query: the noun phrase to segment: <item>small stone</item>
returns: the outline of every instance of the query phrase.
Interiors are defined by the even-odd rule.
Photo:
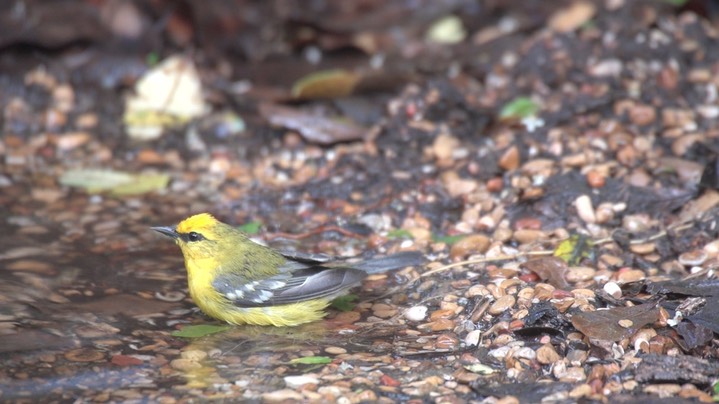
[[[494,315],[498,315],[505,312],[513,307],[516,301],[515,297],[511,295],[506,295],[501,297],[490,306],[487,313]]]
[[[453,350],[459,348],[459,339],[455,335],[451,334],[441,334],[436,337],[435,343],[435,348],[440,349],[446,349]]]
[[[605,185],[606,181],[606,176],[595,170],[591,170],[586,174],[587,183],[593,188],[601,188]]]
[[[294,390],[288,389],[284,389],[262,394],[262,401],[265,402],[272,403],[295,402],[302,402],[304,396],[298,392]]]
[[[571,398],[576,399],[584,397],[589,397],[592,393],[593,392],[592,387],[588,384],[584,383],[576,387],[570,391],[569,396]]]
[[[489,248],[491,241],[487,236],[480,234],[475,234],[463,238],[451,246],[450,257],[455,260],[457,259],[461,259],[473,254],[484,254]]]
[[[59,150],[66,151],[72,150],[85,144],[90,140],[90,134],[83,132],[77,132],[63,135],[58,138],[56,142],[57,147]]]
[[[693,250],[681,254],[678,258],[679,263],[685,266],[699,266],[703,264],[708,259],[709,255],[705,251],[701,250]]]
[[[481,336],[481,331],[479,330],[473,330],[468,333],[465,337],[465,344],[468,346],[477,346],[479,343]]]
[[[68,360],[72,362],[94,362],[99,361],[104,359],[105,355],[103,352],[94,349],[88,348],[80,348],[69,351],[64,354],[64,357]]]
[[[521,244],[527,244],[532,243],[538,240],[544,236],[544,232],[539,230],[523,229],[514,231],[513,236],[514,240],[515,240]]]
[[[629,118],[631,122],[637,125],[644,126],[653,123],[656,119],[656,111],[654,107],[647,105],[636,105],[629,109]]]
[[[633,321],[632,321],[628,319],[622,319],[617,322],[617,324],[623,328],[629,329],[630,328],[634,325]]]
[[[419,322],[424,320],[427,314],[428,310],[428,306],[415,306],[406,310],[404,314],[405,318],[411,321]]]
[[[646,276],[644,272],[640,270],[628,270],[624,271],[620,271],[617,277],[617,280],[622,283],[635,282],[644,279]]]
[[[641,255],[649,254],[654,252],[657,246],[653,243],[643,243],[641,244],[632,244],[629,248],[633,253]]]
[[[326,348],[325,347],[325,352],[332,355],[336,355],[343,354],[347,353],[347,350],[341,347],[331,346]]]
[[[435,321],[439,319],[450,319],[454,317],[455,316],[455,312],[454,310],[446,309],[440,309],[442,310],[437,310],[431,313],[430,318],[431,321]]]
[[[586,223],[596,223],[596,217],[594,209],[592,203],[591,198],[587,195],[580,195],[575,201],[575,208],[576,206],[578,216]]]
[[[439,320],[428,323],[429,324],[429,328],[433,331],[443,331],[452,330],[455,326],[456,322],[449,319],[439,319]]]
[[[551,344],[545,344],[538,348],[536,352],[537,361],[544,365],[552,364],[560,360],[560,356],[559,355]]]
[[[319,384],[320,382],[318,378],[310,375],[298,375],[296,376],[285,376],[284,379],[286,385],[290,388],[296,389],[308,384]]]
[[[575,283],[587,281],[592,280],[596,272],[595,268],[589,267],[577,266],[575,267],[569,267],[565,275],[566,280],[571,283]]]
[[[622,295],[622,291],[618,284],[614,282],[607,282],[603,287],[603,289],[606,293],[615,298],[619,299]]]
[[[706,244],[703,249],[708,255],[709,258],[713,258],[718,256],[719,254],[719,240],[715,240]]]
[[[498,162],[499,167],[507,171],[513,170],[517,169],[520,165],[520,155],[519,150],[516,146],[512,146],[503,153]]]
[[[182,359],[186,359],[192,361],[198,362],[206,358],[208,355],[205,351],[197,350],[185,350],[187,351],[182,351],[180,355]]]
[[[441,161],[447,161],[451,160],[454,150],[460,146],[460,141],[456,137],[446,134],[442,134],[436,137],[432,147],[432,151],[436,158]]]
[[[566,7],[561,8],[550,17],[548,25],[555,32],[567,33],[576,30],[591,19],[594,15],[596,11],[596,6],[592,3],[588,1],[577,1]]]
[[[518,358],[524,359],[533,360],[535,359],[537,355],[536,353],[532,348],[528,347],[523,347],[513,352],[513,357]]]

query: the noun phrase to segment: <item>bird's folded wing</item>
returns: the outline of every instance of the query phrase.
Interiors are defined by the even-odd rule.
[[[262,307],[294,303],[319,298],[332,299],[344,291],[358,284],[366,276],[366,272],[351,268],[342,268],[330,269],[320,266],[311,266],[291,272],[283,272],[272,277],[257,281],[249,281],[240,275],[230,274],[219,275],[213,282],[213,287],[238,307]]]

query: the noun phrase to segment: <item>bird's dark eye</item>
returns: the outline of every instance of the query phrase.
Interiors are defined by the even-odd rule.
[[[199,241],[203,239],[203,236],[199,233],[195,232],[191,232],[189,233],[188,234],[188,240],[191,242]]]

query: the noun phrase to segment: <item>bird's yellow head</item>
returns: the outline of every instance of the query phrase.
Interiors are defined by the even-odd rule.
[[[172,237],[181,249],[186,260],[194,260],[218,257],[222,250],[222,246],[230,239],[237,236],[231,227],[217,220],[211,215],[207,213],[202,213],[190,217],[182,221],[175,227],[153,227],[153,229],[165,235]]]

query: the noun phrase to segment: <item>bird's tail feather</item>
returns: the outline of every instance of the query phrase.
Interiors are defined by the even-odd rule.
[[[426,261],[424,254],[418,251],[404,251],[389,256],[376,258],[371,259],[350,264],[348,266],[365,271],[369,274],[380,273],[412,266],[418,266],[424,264]]]

